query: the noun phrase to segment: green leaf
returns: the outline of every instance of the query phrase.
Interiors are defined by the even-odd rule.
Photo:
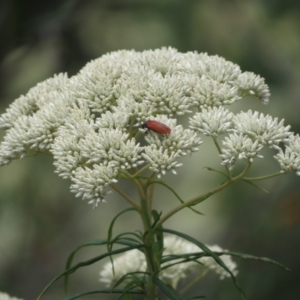
[[[113,255],[125,252],[134,249],[142,248],[144,246],[140,244],[141,245],[135,245],[118,249],[95,257],[86,261],[81,262],[70,268],[66,270],[62,273],[54,278],[44,289],[38,297],[38,300],[40,299],[49,288],[55,282],[62,277],[70,274],[73,273],[79,268],[87,266],[99,261],[111,255]]]
[[[133,232],[126,232],[118,235],[113,239],[109,242],[112,244],[133,245],[134,244],[141,244],[142,239],[140,235]],[[136,238],[123,237],[126,236],[132,236]]]
[[[97,240],[95,241],[94,241],[87,243],[81,245],[72,252],[69,256],[67,260],[65,269],[69,269],[70,268],[75,255],[78,251],[86,247],[95,246],[100,246],[107,245],[107,240]],[[120,239],[120,237],[117,241],[113,241],[114,243],[118,243],[118,244],[130,246],[138,245],[141,244],[137,242],[136,243],[134,239],[125,238],[127,239]],[[65,281],[64,284],[65,288],[65,292],[67,292],[68,278],[69,278],[68,273],[65,277]],[[124,235],[127,234],[127,233],[122,234]],[[129,233],[129,234],[133,234],[131,233]]]
[[[167,229],[163,229],[164,232],[170,233],[181,237],[187,240],[196,245],[200,248],[206,253],[213,257],[215,261],[229,273],[235,286],[239,292],[240,295],[242,299],[246,299],[246,297],[243,291],[238,284],[236,279],[234,275],[230,270],[219,256],[212,251],[206,246],[202,243],[190,236],[174,230]]]
[[[208,171],[212,171],[218,173],[222,175],[228,179],[229,179],[228,175],[222,172],[210,167],[203,167],[203,169],[207,169]]]
[[[163,270],[175,265],[191,261],[201,265],[203,265],[198,259],[202,257],[209,256],[205,253],[203,252],[200,252],[196,253],[189,254],[175,255],[167,255],[162,257],[162,264],[167,262],[175,260],[175,262],[164,266],[160,269]],[[179,260],[180,259],[182,260]]]
[[[252,181],[247,179],[243,179],[243,181],[249,184],[262,191],[263,191],[263,192],[268,194],[269,192],[269,191],[258,185]]]
[[[153,281],[158,287],[169,299],[174,300],[185,300],[174,288],[169,285],[166,284],[157,277],[155,277],[154,276]]]
[[[122,211],[115,216],[111,222],[108,230],[108,234],[107,243],[108,251],[112,250],[111,249],[109,245],[111,245],[110,242],[113,232],[113,227],[115,223],[118,218],[119,217],[123,214],[130,211],[136,211],[136,209],[132,207],[128,208]]]
[[[135,276],[137,274],[142,274],[144,277],[147,273],[148,272],[136,271],[135,272],[131,272],[126,274],[119,278],[117,282],[113,285],[112,289],[114,289],[125,281],[127,278],[128,277],[132,278],[132,281],[130,283],[130,287],[133,283],[134,284],[136,288],[136,286],[142,287],[144,283],[144,280],[141,280],[141,277]]]
[[[159,264],[161,264],[161,260],[163,253],[164,248],[164,244],[163,231],[162,230],[163,228],[161,224],[155,231],[154,233],[156,237],[156,248],[157,246]],[[154,219],[154,224],[153,222],[152,229],[156,224],[159,219],[160,219],[161,213],[159,214],[156,210],[152,210],[152,214]]]
[[[136,210],[133,206],[122,211],[115,216],[111,222],[108,230],[107,245],[107,251],[111,253],[114,243],[111,243],[111,239],[113,234],[113,228],[116,221],[121,215],[127,212],[131,211],[135,211]],[[114,265],[113,261],[111,256],[109,256],[110,261],[112,265],[113,274],[115,274]]]
[[[245,259],[257,260],[265,262],[276,265],[277,266],[287,271],[291,271],[291,269],[276,261],[265,257],[259,257],[243,253],[228,251],[224,252],[215,252],[219,255],[229,255],[242,258]]]
[[[170,190],[181,203],[184,203],[184,200],[177,194],[175,190],[170,187],[170,186],[163,182],[158,180],[153,180],[148,184],[152,184],[155,183],[163,185],[165,187]],[[187,206],[187,208],[189,208],[191,210],[195,213],[200,215],[204,215],[203,213],[191,207],[191,206]],[[195,205],[191,205],[193,206]]]
[[[75,255],[79,250],[86,247],[93,246],[106,245],[107,241],[105,240],[96,240],[98,241],[94,241],[87,243],[81,245],[73,251],[72,252],[69,256],[66,263],[65,269],[69,269],[71,265]],[[64,287],[66,293],[67,292],[68,278],[69,278],[67,274],[65,277],[64,283]]]

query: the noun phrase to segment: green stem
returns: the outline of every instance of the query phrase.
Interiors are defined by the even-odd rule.
[[[145,238],[144,240],[144,244],[145,254],[147,265],[147,273],[146,294],[146,300],[153,300],[155,299],[156,291],[156,286],[153,281],[153,275],[158,272],[158,268],[155,263],[155,259],[153,253],[154,253],[152,244],[151,243],[151,239],[148,234]]]
[[[140,198],[141,199],[145,199],[146,195],[144,189],[143,191],[143,186],[142,181],[138,178],[136,178],[126,171],[121,171],[123,172],[119,172],[127,179],[130,179],[136,187],[138,191]]]
[[[153,173],[149,176],[149,180],[147,182],[145,187],[147,191],[147,203],[149,211],[151,212],[152,208],[153,195],[154,191],[154,184],[151,184],[151,182],[156,175],[156,173],[155,172],[151,172]]]
[[[215,145],[217,149],[219,154],[223,153],[222,152],[221,148],[217,140],[217,138],[213,137],[213,140]],[[231,173],[227,165],[225,165],[225,168],[227,172],[229,178],[233,178],[232,177]]]
[[[201,195],[191,199],[183,203],[182,203],[170,211],[159,220],[156,224],[154,228],[155,229],[162,225],[164,222],[176,213],[184,208],[192,205],[196,203],[198,204],[199,203],[205,200],[211,196],[212,195],[224,189],[238,181],[242,179],[249,169],[251,165],[251,163],[249,162],[243,172],[237,176],[230,179],[221,185],[214,189]]]
[[[158,258],[157,239],[156,233],[152,226],[152,204],[154,189],[154,185],[150,184],[155,176],[156,174],[153,172],[145,182],[142,186],[143,191],[143,195],[145,195],[145,198],[141,198],[141,207],[142,209],[140,213],[142,220],[144,228],[144,251],[147,264],[147,280],[145,290],[146,295],[145,298],[147,300],[153,300],[156,298],[157,290],[156,284],[154,283],[153,278],[159,273],[160,269],[160,259]]]
[[[134,207],[140,212],[141,210],[141,206],[138,204],[133,200],[126,194],[120,189],[115,185],[113,184],[112,183],[111,188],[114,190],[119,194],[130,204]]]
[[[134,178],[138,176],[149,168],[150,164],[148,164],[146,165],[140,169],[135,173],[132,175],[131,174],[131,178]]]
[[[284,172],[280,171],[269,175],[268,175],[257,177],[244,177],[245,180],[250,181],[257,181],[269,179],[274,177],[282,175],[288,172]]]
[[[155,242],[153,229],[151,227],[151,207],[149,207],[146,199],[140,201],[145,201],[144,206],[142,203],[142,209],[140,215],[141,216],[144,228],[144,240],[143,238],[144,245],[144,252],[146,260],[147,266],[147,280],[145,290],[145,295],[146,293],[145,300],[154,300],[156,296],[156,286],[153,281],[153,276],[159,272],[160,267],[157,263],[155,256],[154,245]]]

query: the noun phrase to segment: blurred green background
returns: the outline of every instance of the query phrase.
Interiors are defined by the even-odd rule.
[[[243,71],[252,71],[264,77],[270,86],[272,96],[269,106],[263,106],[255,99],[248,99],[234,106],[235,111],[253,109],[285,119],[295,132],[300,132],[299,110],[300,100],[300,1],[266,0],[262,1],[222,0],[122,0],[48,1],[0,0],[0,84],[1,114],[11,102],[37,83],[60,72],[67,72],[70,76],[76,74],[87,62],[108,52],[123,49],[143,50],[171,46],[182,52],[189,51],[206,52],[219,55],[241,66]],[[0,169],[0,291],[28,300],[35,299],[48,282],[63,270],[67,256],[79,244],[98,238],[106,237],[109,222],[116,213],[128,206],[116,193],[110,196],[107,204],[94,209],[69,192],[69,182],[61,180],[55,173],[51,158],[41,156],[17,161]],[[293,272],[286,272],[272,265],[250,260],[246,261],[235,259],[239,266],[238,280],[250,299],[261,300],[271,299],[290,300],[299,299],[300,291],[300,178],[293,173],[285,176],[262,182],[262,186],[270,191],[268,195],[246,184],[238,184],[212,198],[198,208],[206,215],[200,217],[188,211],[181,213],[167,222],[166,226],[189,234],[208,244],[217,244],[226,249],[267,257],[278,261],[291,268]],[[183,158],[184,167],[178,170],[178,176],[168,175],[164,178],[168,183],[176,185],[180,195],[187,199],[219,184],[223,178],[204,169],[203,165],[219,168],[219,162],[209,140],[205,139],[197,155]],[[188,296],[196,292],[210,299],[236,300],[240,298],[229,278],[220,282],[216,275],[211,274],[201,281]],[[102,264],[98,263],[89,268],[81,269],[70,277],[70,293],[103,287],[98,281],[98,274]],[[263,175],[278,169],[278,165],[272,158],[275,152],[265,151],[265,159],[258,162],[252,173]],[[141,222],[131,213],[120,218],[116,225],[115,234],[129,230],[140,230]],[[156,190],[156,207],[165,210],[175,205],[177,200],[159,186]],[[50,300],[63,298],[63,281],[58,281],[43,298]],[[79,254],[78,260],[97,255],[105,249],[92,248]],[[118,299],[110,296],[90,296],[83,299]]]

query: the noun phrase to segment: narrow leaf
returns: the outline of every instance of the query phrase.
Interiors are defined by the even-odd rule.
[[[161,224],[157,229],[156,231],[155,229],[156,242],[158,253],[158,257],[159,265],[161,265],[161,260],[163,253],[164,248],[164,244],[163,231],[162,230],[163,228]],[[154,228],[154,227],[159,219],[160,219],[161,213],[159,215],[158,212],[156,210],[152,210],[152,214],[154,219],[154,224],[153,222],[152,228]]]
[[[228,175],[224,173],[213,168],[209,167],[203,167],[203,169],[207,169],[208,171],[212,171],[218,173],[222,175],[228,179],[230,178],[227,176]]]
[[[107,240],[108,250],[109,251],[112,249],[109,246],[110,243],[109,243],[111,239],[113,232],[113,227],[115,223],[118,218],[119,217],[123,214],[130,211],[135,211],[136,209],[132,207],[131,207],[129,208],[128,208],[122,211],[115,216],[111,222],[108,230],[108,236]]]
[[[164,294],[172,300],[185,300],[174,288],[169,285],[166,284],[157,277],[155,277],[154,276],[153,281],[159,288]]]
[[[252,181],[251,180],[243,179],[243,181],[249,184],[262,191],[263,191],[263,192],[268,194],[269,192],[269,191],[258,185]]]
[[[209,254],[210,256],[214,258],[215,261],[229,273],[235,286],[239,292],[242,299],[246,299],[246,297],[243,291],[238,284],[234,275],[226,265],[221,258],[212,251],[205,245],[197,240],[190,236],[174,230],[167,229],[163,229],[164,232],[167,232],[181,237],[187,240],[196,245],[200,248],[205,252]]]
[[[91,246],[100,246],[105,244],[108,242],[105,240],[98,240],[94,241],[87,243],[81,245],[73,251],[72,252],[69,256],[66,263],[65,269],[69,269],[71,265],[75,255],[80,249]],[[69,278],[67,274],[65,277],[64,283],[64,287],[66,293],[67,292],[68,278]]]
[[[228,251],[224,252],[215,252],[219,255],[229,255],[242,258],[245,259],[257,260],[265,262],[276,265],[277,266],[287,271],[291,271],[291,269],[276,261],[268,258],[266,257],[259,257],[243,253]]]
[[[69,256],[66,263],[65,269],[69,269],[71,266],[71,265],[76,253],[80,250],[86,247],[95,246],[100,246],[107,245],[107,240],[96,240],[91,242],[83,244],[76,248]],[[125,238],[127,239],[117,239],[119,240],[114,242],[123,245],[132,246],[140,244],[133,239]],[[65,292],[67,292],[68,278],[69,278],[68,273],[65,277],[64,288],[65,286]],[[124,233],[124,235],[127,234],[127,233]],[[130,234],[132,234],[133,233],[128,233]]]
[[[163,182],[158,180],[152,180],[150,184],[156,183],[159,184],[163,185],[165,187],[170,190],[181,203],[184,203],[184,200],[177,194],[175,190],[170,187],[170,186]],[[195,213],[200,215],[204,215],[203,213],[195,209],[190,206],[187,206],[187,208],[189,208],[191,210]]]
[[[54,278],[44,289],[38,297],[38,300],[42,297],[52,284],[54,283],[62,277],[75,272],[77,269],[85,266],[90,265],[107,257],[113,255],[121,253],[134,249],[140,248],[143,246],[141,245],[136,245],[128,247],[118,249],[95,257],[86,261],[81,262],[70,268],[66,270],[62,273]]]

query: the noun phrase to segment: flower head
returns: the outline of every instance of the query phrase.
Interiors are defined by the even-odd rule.
[[[262,158],[259,152],[264,146],[257,140],[254,141],[248,137],[241,134],[232,133],[234,134],[231,134],[223,140],[223,145],[222,152],[220,156],[223,160],[222,164],[228,165],[231,170],[238,159],[247,161],[252,163],[255,157]]]
[[[240,140],[235,136],[230,137],[225,141],[222,159],[224,163],[232,162],[238,157],[249,158],[254,157],[262,144],[278,147],[278,143],[289,138],[288,127],[283,127],[283,123],[253,114],[235,116],[222,106],[232,104],[246,95],[254,95],[266,104],[269,96],[268,88],[262,78],[251,73],[243,73],[237,65],[220,57],[197,52],[180,53],[171,47],[141,52],[123,50],[110,53],[90,62],[80,70],[78,74],[70,78],[65,74],[60,74],[38,84],[12,103],[5,113],[0,116],[0,128],[7,131],[0,146],[0,165],[8,164],[15,159],[19,159],[32,154],[45,153],[53,155],[56,171],[62,178],[70,178],[72,182],[71,191],[87,200],[95,205],[99,202],[103,202],[109,186],[114,183],[121,177],[139,172],[139,167],[153,171],[158,177],[169,171],[175,172],[183,164],[178,162],[179,158],[197,151],[202,141],[198,133],[216,137],[233,131],[243,136]],[[144,135],[140,132],[138,126],[151,119],[165,124],[171,128],[170,134],[161,135],[156,132],[150,132]],[[191,114],[189,130],[181,124],[181,116]],[[241,125],[239,120],[247,116],[247,125]],[[244,154],[237,154],[237,148],[242,149]],[[254,124],[253,118],[257,118],[259,125]],[[260,139],[258,143],[246,139]],[[272,129],[268,129],[268,124],[272,124]],[[261,133],[264,128],[267,134]]]
[[[190,128],[201,133],[205,135],[214,137],[215,138],[222,134],[227,133],[232,130],[233,126],[232,120],[233,118],[233,113],[230,112],[223,107],[212,107],[214,108],[203,109],[202,112],[196,113],[190,120]]]
[[[281,167],[283,172],[296,172],[297,175],[300,176],[300,139],[299,135],[294,135],[290,137],[290,139],[286,142],[285,149],[286,150],[280,149],[279,152],[274,157],[279,163]]]
[[[235,81],[235,85],[238,87],[242,94],[246,95],[248,94],[256,97],[264,104],[268,104],[270,95],[269,87],[265,84],[264,79],[257,75],[251,72],[245,72],[240,74],[239,75]]]
[[[249,111],[247,112],[242,112],[236,115],[233,119],[234,127],[234,131],[248,136],[254,140],[257,140],[260,144],[269,146],[270,148],[274,148],[279,150],[279,143],[288,141],[292,133],[290,131],[290,126],[284,127],[284,120],[278,121],[277,117],[273,119],[271,116],[267,115],[266,116],[261,113]]]

